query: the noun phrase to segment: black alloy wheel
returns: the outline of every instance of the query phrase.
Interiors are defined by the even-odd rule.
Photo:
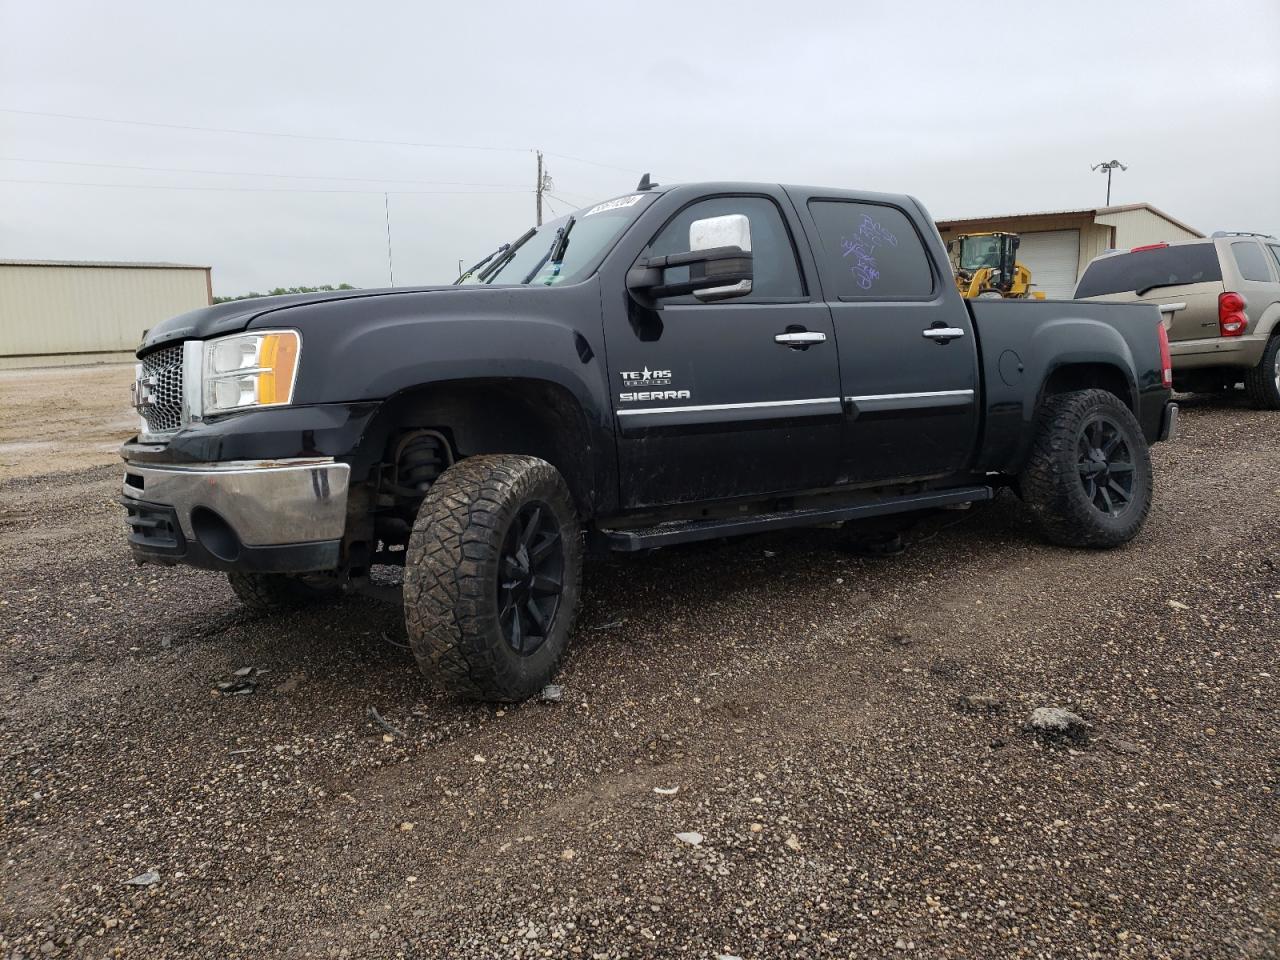
[[[1133,457],[1124,434],[1116,423],[1104,416],[1096,416],[1085,423],[1078,440],[1078,471],[1086,496],[1095,509],[1110,517],[1120,517],[1133,503],[1134,476]]]
[[[531,655],[543,645],[552,628],[560,605],[564,578],[564,547],[557,518],[547,505],[538,500],[525,504],[514,519],[503,541],[497,580],[500,628],[507,643],[513,651],[523,656]]]
[[[1125,402],[1117,394],[1094,388],[1051,395],[1042,402],[1037,414],[1036,433],[1032,448],[1017,479],[1018,490],[1042,536],[1056,545],[1114,549],[1132,540],[1142,528],[1151,508],[1153,489],[1152,466],[1142,427]]]
[[[534,695],[551,682],[571,636],[581,591],[583,539],[573,496],[561,474],[548,462],[526,455],[484,454],[465,458],[447,468],[427,490],[417,514],[406,551],[404,587],[405,626],[411,649],[423,674],[457,696],[496,702],[516,702]]]

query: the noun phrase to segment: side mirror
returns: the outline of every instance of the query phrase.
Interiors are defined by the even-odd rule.
[[[735,281],[721,286],[702,288],[694,291],[695,298],[708,302],[748,295],[752,291],[753,269],[749,218],[741,214],[731,214],[694,221],[690,226],[690,251],[697,252],[735,248],[747,254],[746,259],[707,262],[690,267],[690,278],[729,280]]]
[[[752,288],[753,269],[749,220],[745,215],[732,214],[698,220],[690,224],[690,252],[641,260],[627,274],[627,286],[638,299],[650,307],[657,299],[692,294],[705,303],[748,295]],[[667,282],[667,271],[687,267],[688,278]]]

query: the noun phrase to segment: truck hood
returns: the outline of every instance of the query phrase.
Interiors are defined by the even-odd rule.
[[[435,286],[347,290],[255,298],[224,303],[198,309],[168,319],[149,329],[136,352],[139,357],[164,345],[189,339],[206,339],[243,330],[255,319],[294,307],[336,301],[440,291],[472,291],[479,293],[487,289],[480,286],[449,286]],[[288,321],[282,317],[280,322],[287,325]]]

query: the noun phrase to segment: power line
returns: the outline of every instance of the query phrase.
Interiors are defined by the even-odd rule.
[[[315,135],[286,132],[251,130],[232,128],[208,127],[193,125],[69,114],[0,107],[0,112],[18,115],[33,116],[91,122],[204,132],[303,140],[379,145],[406,146],[425,148],[527,153],[532,152],[532,148],[429,142],[403,141],[323,135]]]
[[[18,157],[0,157],[1,161],[102,168],[152,172],[187,173],[226,176],[237,176],[326,181],[382,183],[404,183],[445,186],[507,187],[517,188],[523,185],[511,183],[469,182],[387,178],[285,174],[247,171],[231,171],[188,168],[176,168],[32,158]]]
[[[546,155],[571,161],[632,174],[643,173],[643,171],[638,171],[634,168],[623,167],[615,165],[551,151],[545,151]]]
[[[176,186],[152,184],[132,184],[81,182],[32,179],[0,178],[0,183],[31,184],[89,187],[183,191],[330,194],[378,195],[389,192],[398,195],[526,195],[532,192],[527,189],[493,190],[395,190],[391,191],[375,190],[289,188],[262,188],[206,186]]]
[[[563,196],[558,197],[563,202],[571,202],[564,198],[579,198],[576,202],[580,205],[587,203],[594,203],[599,199],[599,195],[592,196],[570,191],[557,187],[557,192]]]
[[[377,145],[404,146],[424,148],[523,153],[533,152],[535,148],[434,142],[407,141],[325,135],[304,134],[289,132],[213,127],[185,124],[104,117],[0,107],[0,113],[89,122],[202,132],[301,140]],[[637,169],[557,152],[545,151],[546,155],[570,161],[632,174],[638,173]]]
[[[554,194],[546,193],[545,192],[544,197],[548,197],[555,200],[560,203],[564,204],[571,209],[576,209],[578,205],[561,197]]]

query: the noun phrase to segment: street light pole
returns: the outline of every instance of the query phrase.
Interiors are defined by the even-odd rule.
[[[1111,201],[1111,182],[1112,174],[1116,169],[1127,170],[1127,166],[1116,160],[1091,165],[1091,170],[1096,171],[1104,171],[1107,177],[1106,200],[1106,205],[1110,207]]]

